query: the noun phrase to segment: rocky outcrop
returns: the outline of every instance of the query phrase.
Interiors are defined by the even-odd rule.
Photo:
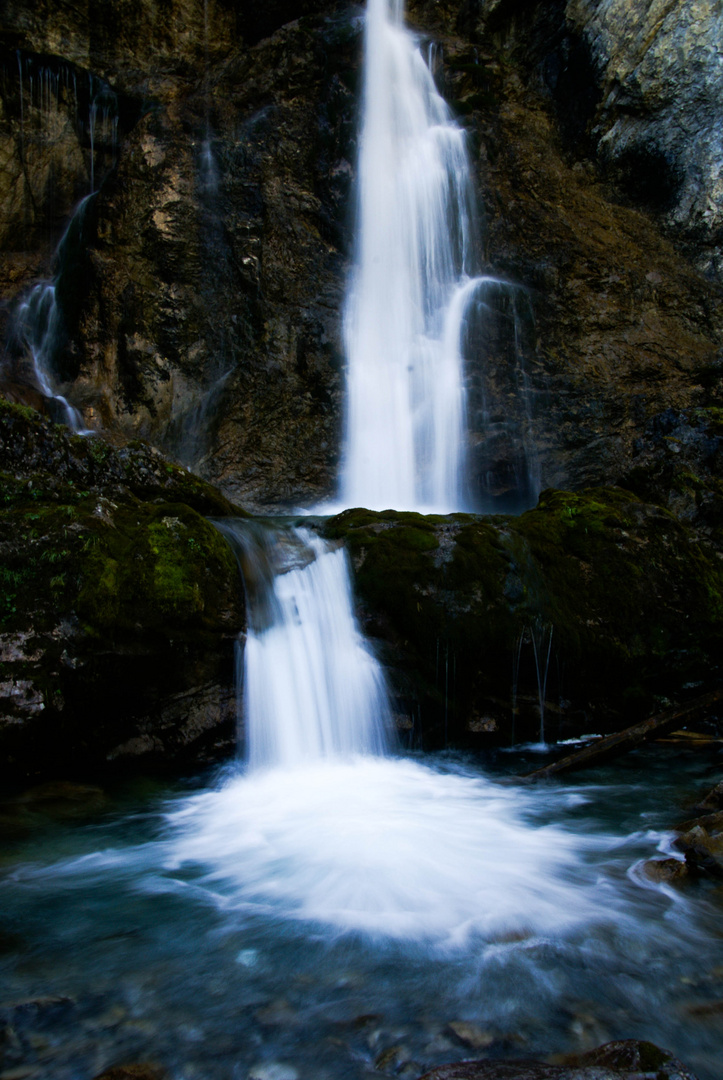
[[[4,404],[0,413],[0,470],[3,490],[0,511],[0,769],[18,779],[57,768],[106,768],[129,759],[167,762],[212,757],[230,749],[235,741],[234,642],[244,625],[243,598],[237,564],[221,535],[202,514],[225,514],[234,509],[206,485],[144,446],[116,450],[98,438],[69,437],[66,430],[43,421],[30,410]]]
[[[701,799],[695,808],[699,816],[679,824],[676,828],[677,835],[674,841],[675,847],[684,855],[685,861],[682,865],[685,869],[687,876],[711,876],[719,879],[723,877],[723,781],[721,781]]]
[[[519,484],[519,462],[535,457],[541,485],[574,487],[603,482],[623,483],[654,419],[671,407],[679,409],[717,405],[723,335],[721,289],[698,272],[664,232],[662,217],[616,189],[602,166],[591,131],[600,90],[583,41],[566,18],[564,5],[482,4],[484,18],[467,26],[473,45],[459,39],[459,15],[445,44],[445,84],[448,96],[465,118],[478,158],[478,172],[485,219],[485,255],[489,265],[519,287],[513,299],[501,292],[473,344],[469,362],[476,473],[490,475],[493,496]]]
[[[719,4],[712,0],[677,0],[638,6],[619,0],[570,0],[566,12],[570,25],[580,34],[588,49],[598,82],[600,102],[593,119],[591,135],[595,141],[602,169],[631,199],[658,212],[672,229],[684,238],[693,261],[707,274],[723,278],[723,137],[720,126],[723,97],[720,58],[723,48],[723,23]]]
[[[99,2],[92,14],[92,35],[77,12],[9,4],[2,87],[6,259],[0,286],[9,304],[33,274],[50,272],[49,252],[73,200],[90,189],[92,107],[95,100],[93,172],[100,189],[87,212],[87,227],[57,273],[65,336],[57,348],[58,377],[88,423],[129,438],[141,434],[202,473],[236,500],[263,510],[314,502],[334,491],[342,415],[341,313],[350,239],[360,41],[358,11],[334,4],[278,2],[253,15],[223,3],[156,5],[149,0],[124,19]],[[626,482],[659,416],[718,405],[723,320],[720,288],[699,271],[714,266],[716,237],[715,84],[710,67],[719,31],[711,4],[656,6],[629,18],[618,3],[519,4],[498,0],[475,4],[413,0],[409,18],[443,43],[437,77],[470,131],[485,229],[483,263],[509,282],[473,310],[468,355],[472,485],[482,509],[531,506],[540,487]],[[629,179],[643,143],[685,180],[668,206]],[[50,89],[29,94],[30,63]],[[6,362],[23,378],[16,341]],[[650,166],[645,176],[664,182],[664,169]],[[658,489],[645,496],[664,503],[668,494]]]
[[[198,468],[232,495],[260,506],[319,496],[331,490],[338,452],[340,395],[338,329],[343,273],[340,245],[351,169],[346,148],[352,139],[357,32],[350,14],[337,23],[327,18],[293,24],[254,48],[247,45],[318,4],[272,4],[262,16],[238,14],[222,4],[180,4],[142,6],[136,17],[121,21],[101,4],[90,34],[84,19],[60,25],[57,16],[12,8],[9,19],[22,50],[4,55],[5,152],[17,175],[8,177],[6,250],[41,246],[36,257],[8,257],[3,292],[11,300],[33,271],[51,273],[48,245],[56,219],[68,215],[73,199],[90,191],[90,173],[105,181],[87,214],[88,226],[79,245],[54,263],[63,326],[54,361],[60,380],[89,425],[131,437],[142,434]],[[28,96],[32,70],[47,72],[50,90],[44,98]],[[41,197],[53,175],[56,193],[51,209]],[[23,352],[23,341],[11,342],[10,361]],[[103,93],[113,103],[101,126]],[[69,181],[58,191],[59,160]],[[95,108],[95,154],[89,117]],[[118,145],[106,146],[111,123]],[[62,138],[44,130],[62,127]]]
[[[713,550],[692,542],[691,533],[669,513],[617,488],[573,493],[544,491],[536,508],[520,516],[476,519],[460,515],[444,518],[351,510],[328,522],[325,532],[331,538],[343,538],[350,553],[367,633],[379,641],[404,714],[429,741],[506,742],[539,737],[544,713],[544,736],[554,739],[586,731],[616,730],[653,712],[658,695],[676,697],[715,679],[723,622],[723,572]]]

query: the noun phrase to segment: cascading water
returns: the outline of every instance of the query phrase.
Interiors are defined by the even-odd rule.
[[[249,620],[242,676],[248,771],[230,779],[221,790],[197,797],[172,816],[178,865],[197,861],[212,867],[212,877],[228,879],[241,903],[273,903],[281,914],[394,937],[440,939],[461,944],[472,933],[505,933],[520,926],[570,926],[596,911],[587,883],[581,881],[574,913],[565,914],[561,874],[574,872],[579,844],[559,829],[529,830],[519,795],[502,796],[497,786],[383,756],[391,715],[382,673],[355,626],[345,552],[330,550],[312,533],[254,528],[242,523],[218,523],[236,551],[246,580]],[[346,315],[349,362],[348,448],[342,483],[347,503],[454,510],[463,505],[464,401],[460,347],[465,311],[475,292],[497,279],[467,276],[472,242],[472,203],[463,132],[455,125],[413,37],[401,26],[401,6],[370,0],[365,41],[366,81],[360,169],[359,257]],[[495,862],[494,889],[488,877]]]
[[[62,318],[57,301],[57,284],[63,268],[66,247],[72,233],[82,234],[86,210],[92,198],[92,193],[80,202],[58,246],[55,258],[58,269],[54,279],[36,284],[20,305],[15,316],[14,331],[15,338],[23,345],[31,361],[34,380],[39,390],[48,401],[56,414],[55,419],[65,424],[78,434],[91,434],[91,430],[84,427],[80,412],[57,389],[56,357],[62,345],[64,333]]]
[[[247,582],[249,629],[244,652],[243,709],[247,732],[247,756],[251,767],[287,766],[353,754],[382,754],[386,747],[391,715],[381,666],[365,644],[356,624],[345,550],[329,548],[308,530],[249,532],[244,523],[221,523],[220,527],[240,554]]]
[[[174,1076],[290,1080],[308,1076],[369,1077],[372,1071],[414,1076],[480,1048],[490,1055],[571,1053],[611,1038],[648,1038],[681,1050],[705,1080],[718,1077],[720,1039],[705,1019],[716,1016],[715,970],[723,971],[718,910],[651,883],[634,865],[671,841],[660,829],[680,792],[679,764],[663,789],[656,775],[643,793],[635,766],[608,781],[531,790],[492,782],[475,765],[447,757],[419,762],[385,756],[385,730],[391,718],[381,672],[354,625],[345,556],[308,532],[243,524],[219,523],[233,544],[245,573],[249,615],[242,690],[249,743],[247,763],[229,767],[217,787],[194,794],[176,790],[159,823],[145,803],[138,814],[109,816],[57,841],[55,827],[44,848],[33,833],[27,855],[0,877],[0,898],[5,919],[3,974],[8,984],[9,1063],[18,1074],[30,1065],[40,1080],[86,1080],[122,1060],[160,1060]],[[411,439],[407,475],[387,494],[377,471],[373,500],[355,498],[350,458],[344,480],[349,501],[459,505],[461,444],[436,458],[464,404],[459,387],[447,396],[457,404],[440,420],[401,371],[395,373]],[[447,278],[436,314],[427,302],[419,340],[394,338],[418,358],[453,356],[457,369],[465,308],[481,281]],[[372,0],[370,12],[407,64],[416,65],[428,100],[437,95],[399,24],[390,21],[383,0]],[[424,431],[429,438],[422,468],[410,465]],[[368,332],[368,341],[384,344],[385,323]],[[435,250],[420,219],[421,252]],[[23,928],[16,957],[9,954],[16,925]],[[350,299],[349,319],[362,307],[359,293]],[[541,711],[546,688],[537,664]],[[43,1029],[25,1038],[35,1015]],[[369,479],[359,465],[354,485]]]
[[[438,91],[414,36],[402,26],[403,6],[398,0],[369,0],[365,26],[364,95],[358,171],[358,210],[356,257],[345,311],[344,334],[348,364],[345,451],[341,479],[341,499],[345,505],[447,512],[463,509],[468,501],[465,489],[465,398],[460,336],[466,303],[476,288],[470,276],[475,257],[474,201],[464,135]]]

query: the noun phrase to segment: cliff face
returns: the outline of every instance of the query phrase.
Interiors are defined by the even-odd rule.
[[[643,6],[616,0],[571,0],[566,11],[571,27],[580,34],[590,54],[599,87],[600,102],[593,120],[592,132],[604,171],[633,199],[654,208],[670,228],[684,240],[692,262],[712,277],[723,277],[723,173],[723,134],[720,123],[723,99],[720,59],[723,49],[723,9],[717,0],[667,0]]]
[[[3,33],[0,131],[4,316],[6,328],[29,281],[55,272],[63,327],[54,353],[58,381],[91,424],[123,438],[141,434],[198,470],[238,501],[258,509],[313,502],[334,490],[342,423],[340,317],[349,254],[360,41],[359,10],[321,3],[277,3],[250,15],[228,1],[28,6],[9,0]],[[539,4],[500,0],[463,4],[411,2],[409,19],[443,44],[437,77],[468,128],[479,188],[485,263],[520,287],[491,298],[492,312],[479,313],[468,347],[473,482],[484,506],[528,504],[539,487],[625,481],[647,450],[647,432],[656,414],[717,403],[721,356],[720,228],[721,212],[720,80],[716,74],[722,21],[715,2],[652,4],[643,12],[619,0]],[[3,371],[13,393],[33,402],[23,340],[10,336]],[[98,189],[73,240],[53,263],[52,251],[76,199]]]

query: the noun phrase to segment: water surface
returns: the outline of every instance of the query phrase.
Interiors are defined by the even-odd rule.
[[[105,811],[83,822],[47,822],[7,847],[0,873],[0,904],[4,913],[1,961],[7,1068],[27,1064],[29,1077],[85,1080],[115,1062],[150,1059],[164,1063],[176,1078],[314,1077],[417,1076],[437,1063],[473,1056],[545,1055],[584,1049],[616,1037],[648,1038],[674,1051],[705,1080],[715,1080],[723,1053],[721,897],[714,885],[695,885],[678,892],[648,884],[635,867],[669,848],[668,826],[695,792],[712,786],[719,762],[704,755],[651,747],[572,783],[529,789],[506,785],[502,773],[525,768],[513,755],[482,770],[475,761],[450,755],[431,758],[356,758],[246,773],[238,766],[170,788],[114,793]]]

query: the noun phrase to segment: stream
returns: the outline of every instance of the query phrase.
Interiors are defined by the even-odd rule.
[[[174,1079],[294,1080],[391,1075],[417,1077],[434,1065],[467,1057],[539,1057],[588,1049],[614,1038],[641,1038],[673,1050],[703,1080],[716,1080],[723,1051],[723,897],[716,883],[699,882],[678,890],[649,884],[637,864],[670,849],[669,825],[719,776],[720,753],[654,745],[567,783],[523,789],[505,781],[543,758],[502,752],[483,761],[460,755],[355,757],[249,771],[237,764],[180,782],[128,781],[82,799],[46,788],[4,803],[3,823],[27,832],[8,845],[0,870],[2,1004],[0,1020],[8,1076],[55,1080],[88,1080],[112,1064],[149,1059],[165,1065]]]

